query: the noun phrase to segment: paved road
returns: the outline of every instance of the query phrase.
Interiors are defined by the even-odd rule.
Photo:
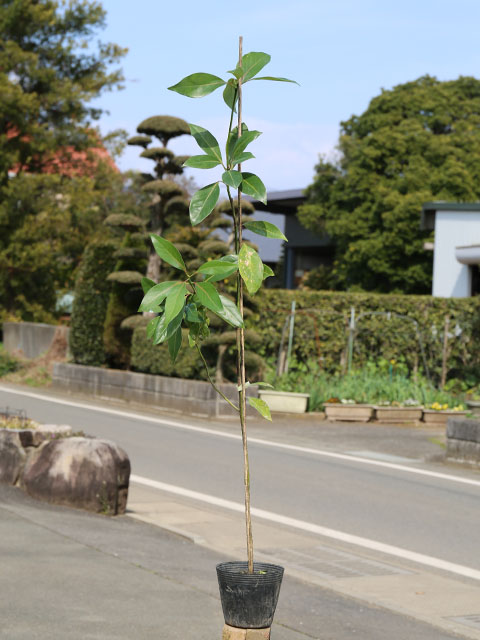
[[[416,474],[386,466],[376,466],[349,459],[332,458],[252,442],[250,448],[253,503],[255,507],[455,563],[479,570],[478,533],[480,506],[480,486],[464,484],[441,478]],[[97,436],[113,439],[129,453],[133,474],[233,501],[242,502],[242,453],[238,440],[202,431],[198,432],[137,418],[96,411],[94,404],[89,409],[48,402],[48,398],[39,399],[0,390],[0,406],[8,405],[26,408],[29,415],[45,422],[66,423]],[[175,418],[174,421],[218,429],[219,425],[198,420]],[[235,424],[221,426],[229,433],[236,433]],[[478,474],[461,472],[464,477],[480,480]],[[444,472],[458,475],[457,471],[440,468]],[[409,465],[414,468],[422,467],[421,461]],[[315,447],[321,450],[321,441]]]
[[[45,504],[31,499],[18,489],[0,485],[0,638],[6,640],[212,640],[220,637],[223,623],[214,566],[226,557],[188,542],[159,528],[127,518],[110,518]],[[354,638],[361,640],[455,640],[458,636],[404,616],[304,583],[286,574],[279,601],[272,636],[276,640],[350,640]]]

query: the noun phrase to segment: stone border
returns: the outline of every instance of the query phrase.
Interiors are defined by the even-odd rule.
[[[88,394],[95,397],[126,401],[180,412],[195,416],[210,417],[233,416],[238,414],[215,391],[208,382],[167,377],[141,373],[57,362],[54,366],[52,382],[52,389],[74,393]],[[222,392],[233,402],[238,402],[238,395],[235,384],[219,384]],[[247,388],[248,397],[258,397],[257,388]],[[259,415],[248,406],[247,412],[252,415]]]
[[[448,460],[462,463],[466,463],[480,467],[480,420],[464,418],[449,418],[447,424],[447,451],[446,456]]]

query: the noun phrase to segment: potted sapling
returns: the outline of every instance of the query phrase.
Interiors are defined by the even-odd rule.
[[[285,78],[258,75],[270,60],[270,55],[260,52],[243,53],[240,37],[238,62],[227,80],[208,73],[193,73],[168,89],[191,98],[201,98],[220,88],[229,111],[229,122],[224,153],[215,137],[202,126],[189,124],[190,131],[202,152],[187,159],[184,166],[200,169],[216,169],[220,177],[193,194],[189,209],[191,225],[199,225],[213,212],[220,195],[220,183],[225,186],[234,222],[234,251],[229,255],[203,263],[191,273],[186,267],[182,255],[174,245],[159,235],[151,235],[154,248],[161,260],[178,269],[179,279],[158,284],[145,277],[142,282],[145,294],[139,311],[157,313],[149,322],[147,333],[155,345],[167,341],[172,360],[176,358],[186,334],[189,347],[197,350],[207,370],[208,379],[217,392],[238,412],[243,445],[247,561],[221,563],[216,567],[226,626],[243,629],[267,628],[271,626],[283,574],[283,567],[254,561],[252,527],[250,511],[250,479],[246,427],[247,385],[245,369],[244,306],[244,287],[252,297],[260,288],[265,278],[273,275],[273,271],[263,263],[257,251],[242,238],[245,229],[262,236],[286,240],[282,232],[273,224],[263,221],[245,221],[242,217],[242,194],[266,203],[266,188],[258,176],[242,169],[242,165],[255,156],[246,148],[260,135],[259,131],[249,129],[242,118],[244,84],[254,80],[294,82]],[[211,312],[236,329],[236,348],[238,403],[232,401],[224,395],[210,375],[202,351],[202,343],[209,335],[209,316]],[[217,283],[232,276],[236,278],[236,300],[220,294]],[[271,420],[270,410],[266,402],[259,398],[248,397],[249,404],[265,418]]]

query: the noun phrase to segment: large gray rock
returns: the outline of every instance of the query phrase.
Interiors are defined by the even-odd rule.
[[[2,482],[14,485],[18,480],[25,464],[26,454],[22,446],[21,440],[18,432],[14,430],[4,429],[0,429],[0,482]]]
[[[112,515],[124,513],[126,507],[130,470],[130,463],[127,454],[113,442],[106,440],[77,437],[70,437],[45,442],[33,452],[27,461],[23,475],[22,484],[28,493],[33,497],[53,503],[66,505]]]

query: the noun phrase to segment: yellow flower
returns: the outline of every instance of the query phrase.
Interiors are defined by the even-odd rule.
[[[395,365],[396,364],[396,360],[395,359],[391,359],[390,362],[391,365]]]

